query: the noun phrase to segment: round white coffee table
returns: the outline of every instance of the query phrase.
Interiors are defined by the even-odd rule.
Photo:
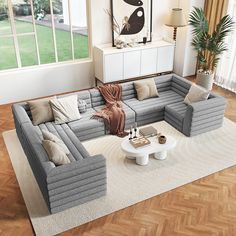
[[[167,156],[167,151],[175,147],[177,143],[177,142],[174,137],[170,136],[166,136],[167,140],[165,144],[159,144],[157,137],[152,137],[148,138],[151,142],[152,143],[144,147],[138,148],[137,149],[133,147],[128,139],[125,139],[121,144],[121,148],[122,150],[125,154],[127,159],[136,159],[136,163],[139,165],[147,165],[149,161],[149,156],[150,154],[154,154],[154,158],[160,160],[164,160]]]

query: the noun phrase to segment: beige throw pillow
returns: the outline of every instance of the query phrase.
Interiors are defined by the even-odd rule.
[[[61,124],[79,119],[81,118],[81,116],[79,112],[78,107],[77,95],[74,95],[70,96],[60,98],[54,99],[53,99],[50,101],[53,112],[54,117],[56,125],[57,124]]]
[[[56,165],[62,165],[70,163],[70,161],[68,157],[62,148],[58,144],[53,142],[49,140],[44,140],[43,139],[42,144],[48,155],[50,161],[51,161]]]
[[[202,87],[195,84],[194,84],[190,87],[189,91],[184,100],[184,104],[185,103],[189,105],[192,103],[206,100],[208,99],[210,93],[211,92]]]
[[[70,152],[66,145],[65,144],[62,140],[52,133],[46,130],[42,130],[43,139],[46,140],[52,141],[53,142],[57,144],[63,149],[66,154],[69,154]]]
[[[53,98],[51,97],[49,98],[40,99],[32,101],[28,101],[28,105],[29,105],[32,116],[33,122],[34,125],[38,125],[42,123],[48,122],[54,120],[53,113],[51,108],[50,101]]]
[[[143,100],[148,98],[157,97],[159,96],[158,93],[155,82],[153,78],[149,79],[147,79],[140,81],[135,81],[134,84],[137,94],[138,100],[142,101]]]

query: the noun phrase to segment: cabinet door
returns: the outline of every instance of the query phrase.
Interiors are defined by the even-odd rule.
[[[140,62],[141,54],[140,50],[136,50],[138,51],[126,52],[124,54],[124,79],[126,79],[140,76]]]
[[[114,53],[116,54],[105,55],[104,64],[104,72],[105,76],[104,81],[105,83],[115,81],[122,80],[123,78],[123,53]]]
[[[166,47],[162,47],[158,48],[157,55],[157,73],[165,72],[174,70],[173,69],[174,55],[174,46],[164,46]]]
[[[141,55],[141,75],[145,75],[152,74],[156,73],[157,67],[157,48],[152,48],[150,49],[146,49],[142,50]]]

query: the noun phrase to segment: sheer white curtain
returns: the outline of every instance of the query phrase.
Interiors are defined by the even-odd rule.
[[[222,56],[216,71],[215,82],[218,86],[219,85],[236,93],[236,24],[234,30],[228,38],[227,41],[228,48],[229,50],[225,52]],[[229,0],[228,10],[228,14],[230,14],[233,18],[234,22],[236,22],[236,0]]]

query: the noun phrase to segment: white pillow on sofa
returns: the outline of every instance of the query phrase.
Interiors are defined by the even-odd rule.
[[[210,93],[211,92],[202,87],[195,84],[192,84],[192,85],[189,90],[189,91],[184,100],[184,104],[185,103],[189,105],[192,103],[206,100],[208,99]]]
[[[57,137],[57,136],[50,132],[46,130],[42,130],[43,139],[46,140],[52,141],[53,142],[59,145],[64,151],[67,155],[71,153],[70,152],[69,150],[63,141]]]
[[[50,102],[56,124],[61,124],[72,121],[77,120],[81,118],[81,116],[79,112],[78,105],[77,95],[71,95],[73,96],[68,96],[60,98],[58,98],[50,100]]]
[[[44,140],[43,139],[42,144],[48,155],[49,160],[53,162],[57,166],[66,164],[70,163],[70,161],[68,157],[61,146],[54,142],[49,140]]]

